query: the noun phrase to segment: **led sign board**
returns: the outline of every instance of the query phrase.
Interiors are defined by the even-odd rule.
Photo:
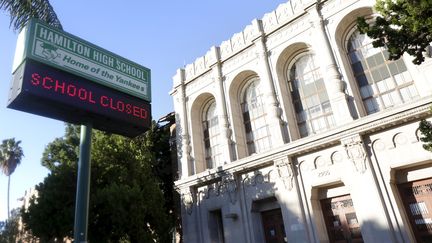
[[[9,95],[8,108],[19,110],[72,123],[80,124],[84,121],[88,121],[92,123],[94,128],[131,137],[137,136],[147,130],[151,124],[151,117],[150,104],[142,99],[114,90],[110,88],[85,79],[79,76],[71,74],[65,72],[31,60],[27,60],[15,71]]]
[[[150,71],[149,69],[124,58],[68,33],[48,25],[33,18],[19,35],[18,39],[13,68],[13,73],[27,59],[31,59],[76,75],[128,94],[145,100],[151,103]]]

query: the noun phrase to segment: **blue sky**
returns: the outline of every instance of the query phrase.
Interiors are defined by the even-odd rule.
[[[253,19],[262,17],[265,13],[273,11],[278,5],[287,0],[242,0],[230,1],[226,0],[210,1],[189,0],[181,1],[92,1],[78,0],[72,1],[50,0],[63,26],[64,30],[90,42],[151,69],[152,89],[152,116],[155,121],[173,110],[172,98],[168,95],[172,87],[172,78],[178,69],[204,55],[211,47],[220,45],[222,41],[229,39],[233,34],[242,31]],[[46,145],[57,137],[64,136],[64,126],[63,122],[6,108],[11,77],[12,62],[18,33],[9,28],[9,15],[4,11],[0,11],[0,140],[13,137],[21,141],[25,156],[11,178],[11,208],[21,205],[16,199],[23,196],[26,190],[41,182],[48,172],[40,163],[41,156]],[[0,220],[4,220],[7,214],[6,203],[7,177],[0,173]]]

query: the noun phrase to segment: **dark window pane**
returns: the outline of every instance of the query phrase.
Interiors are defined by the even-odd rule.
[[[249,111],[248,113],[247,111],[243,113],[243,119],[245,122],[250,121]]]
[[[308,131],[306,123],[301,123],[300,125],[299,123],[299,128],[301,137],[306,137],[308,135]]]
[[[364,70],[363,66],[361,62],[356,62],[358,63],[355,63],[352,65],[354,73],[356,74],[363,73],[364,71]]]
[[[292,79],[292,81],[291,81],[293,89],[295,90],[300,88],[300,81],[296,78],[297,79]]]
[[[293,90],[291,94],[292,94],[292,97],[294,101],[296,101],[300,99],[300,95],[298,90],[296,89],[294,90]]]
[[[209,130],[205,129],[204,132],[204,138],[209,138]]]
[[[360,75],[356,77],[357,81],[359,86],[362,87],[368,85],[368,81],[365,75],[363,74],[364,75]]]
[[[246,133],[248,133],[252,131],[251,123],[247,122],[249,123],[245,123],[245,127]]]
[[[301,102],[295,102],[294,105],[296,113],[300,113],[299,112],[304,110],[303,106]]]
[[[290,75],[288,76],[290,76],[290,80],[295,80],[296,78],[296,74],[295,76],[296,70],[296,66],[294,65],[290,71]],[[293,85],[296,86],[296,84]]]

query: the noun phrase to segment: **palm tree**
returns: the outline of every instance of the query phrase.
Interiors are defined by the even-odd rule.
[[[21,30],[27,23],[30,18],[36,18],[41,20],[55,27],[62,29],[62,26],[53,8],[48,0],[0,0],[0,8],[9,12],[11,18],[10,21],[10,28],[12,25],[14,30]]]
[[[10,193],[10,178],[11,174],[15,171],[16,167],[20,164],[22,157],[24,156],[22,148],[20,146],[21,141],[15,141],[15,137],[10,139],[6,139],[2,141],[2,144],[0,144],[0,167],[2,171],[8,178],[7,202],[8,219],[9,219],[10,211],[9,201]]]

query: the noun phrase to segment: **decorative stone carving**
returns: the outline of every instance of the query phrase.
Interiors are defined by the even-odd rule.
[[[408,143],[408,139],[406,135],[403,133],[398,133],[393,137],[393,141],[394,147],[395,147],[407,144]]]
[[[314,168],[316,169],[321,168],[326,166],[326,160],[322,157],[324,156],[317,156],[314,160]]]
[[[223,176],[219,186],[219,193],[223,194],[228,193],[229,199],[232,204],[235,204],[237,200],[237,196],[236,198],[237,192],[237,184],[235,180],[231,174],[230,174]]]
[[[189,135],[182,135],[182,143],[187,156],[187,160],[190,161],[192,158],[191,154],[192,148],[190,144],[190,140]]]
[[[387,148],[386,147],[384,143],[381,139],[378,139],[372,142],[372,148],[376,151],[383,151]]]
[[[237,200],[237,183],[236,181],[231,174],[227,174],[222,176],[221,181],[206,185],[198,189],[198,195],[197,199],[198,204],[203,200],[212,198],[213,197],[217,197],[222,195],[226,195],[229,201],[233,204],[235,204]]]
[[[341,152],[337,151],[336,151],[332,153],[331,158],[331,162],[332,164],[339,163],[343,161],[343,156]]]
[[[278,23],[280,23],[280,24],[286,21],[291,17],[292,17],[292,10],[289,5],[288,2],[287,2],[279,5],[277,9],[275,10],[277,19],[278,19]]]
[[[313,161],[307,160],[309,161],[303,160],[305,161],[299,161],[299,166],[302,172],[303,171],[311,171],[315,169],[315,165],[314,165]]]
[[[347,138],[342,139],[342,143],[344,146],[347,153],[348,158],[352,161],[357,171],[358,172],[362,174],[367,170],[366,161],[366,152],[364,148],[362,138],[358,135]]]
[[[260,184],[268,183],[270,180],[270,173],[272,172],[271,170],[266,174],[265,175],[260,171],[255,171],[253,176],[246,175],[246,179],[245,177],[243,180],[244,185],[249,186],[255,186],[259,184]]]
[[[207,74],[202,74],[200,77],[193,81],[187,83],[185,91],[187,95],[190,95],[203,89],[214,84],[215,83],[213,79],[209,74],[210,73],[205,73]],[[212,90],[212,88],[209,89]]]
[[[192,214],[192,210],[194,202],[192,194],[189,190],[184,190],[182,194],[182,201],[187,213],[190,215]]]
[[[233,52],[234,51],[240,50],[243,47],[245,46],[244,35],[243,37],[243,32],[239,32],[239,33],[234,34],[231,40]]]
[[[290,191],[292,190],[294,183],[294,172],[289,162],[288,158],[282,158],[284,159],[276,160],[274,162],[274,166],[275,166],[279,177],[282,181],[286,189]]]
[[[265,14],[262,19],[263,27],[264,31],[267,32],[268,32],[277,26],[278,26],[277,16],[276,15],[275,11],[273,11]]]
[[[252,42],[252,40],[258,36],[260,34],[257,28],[253,25],[250,25],[246,26],[243,32],[244,34],[245,43],[247,44]]]
[[[420,142],[420,137],[421,139],[422,135],[419,128],[417,128],[415,132],[415,141],[414,139],[413,143],[418,142]]]
[[[231,54],[232,52],[231,40],[225,40],[227,41],[223,41],[220,45],[220,54],[222,59],[226,58],[225,57],[229,56],[230,52]]]

